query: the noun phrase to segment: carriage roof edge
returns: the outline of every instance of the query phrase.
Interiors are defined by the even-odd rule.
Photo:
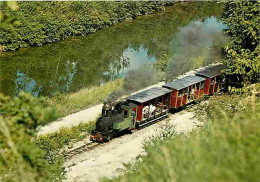
[[[159,87],[154,87],[149,89],[148,89],[142,92],[140,92],[131,96],[127,97],[126,100],[131,102],[135,102],[136,103],[141,104],[154,99],[162,96],[171,92],[171,90],[167,88]]]
[[[196,72],[195,75],[209,78],[213,78],[213,77],[221,75],[221,71],[223,67],[223,66],[222,62],[221,64],[216,64],[218,65],[211,66],[202,70]]]
[[[177,90],[181,90],[190,86],[206,80],[205,78],[198,76],[187,76],[182,78],[181,78],[165,84],[166,85],[163,85],[164,88],[168,88]]]

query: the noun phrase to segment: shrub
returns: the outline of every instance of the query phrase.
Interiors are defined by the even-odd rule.
[[[226,34],[230,36],[230,41],[226,48],[226,55],[224,61],[223,60],[225,67],[224,71],[227,75],[231,75],[236,74],[242,76],[242,80],[245,85],[248,81],[253,83],[259,81],[259,74],[260,58],[259,54],[260,46],[259,44],[260,40],[259,31],[260,33],[260,28],[259,3],[256,1],[250,1],[228,1],[224,2],[225,10],[223,11],[222,20],[227,26]]]
[[[11,100],[8,98],[0,94],[0,99],[1,103],[0,108],[2,115],[0,118],[0,154],[1,152],[0,161],[0,181],[20,181],[24,182],[49,181],[60,181],[62,178],[62,158],[55,158],[51,165],[45,158],[46,152],[39,148],[34,141],[35,131],[36,125],[43,122],[45,118],[50,118],[52,114],[43,108],[40,101],[29,94],[22,93],[16,98]]]
[[[23,125],[26,129],[29,134],[31,132],[34,133],[37,126],[42,125],[51,120],[57,119],[55,109],[52,107],[47,107],[45,101],[43,97],[37,98],[34,97],[29,93],[20,92],[18,96],[11,99],[10,97],[4,97],[3,94],[0,94],[0,99],[1,103],[0,108],[0,112],[4,117],[8,118],[12,118],[16,122],[21,125]]]

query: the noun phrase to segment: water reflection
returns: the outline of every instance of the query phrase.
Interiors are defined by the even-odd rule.
[[[33,94],[33,95],[37,97],[40,91],[42,91],[42,86],[37,84],[35,80],[31,78],[26,76],[27,75],[23,73],[18,70],[16,74],[16,78],[14,82],[15,82],[15,87],[16,95],[18,95],[21,91],[25,92],[29,92]]]
[[[58,75],[57,74],[58,67],[59,63],[57,66],[57,70],[56,70],[54,78],[56,78],[58,76],[58,79],[53,79],[55,80],[53,82],[51,79],[50,84],[50,88],[51,86],[52,90],[62,92],[70,92],[70,85],[72,84],[73,78],[77,71],[77,66],[76,68],[77,63],[76,62],[72,62],[68,60],[68,61],[65,62],[65,75]],[[57,80],[58,83],[55,83],[56,80]],[[54,94],[55,92],[51,93]],[[54,88],[57,87],[59,88]]]
[[[48,44],[41,47],[32,47],[13,52],[0,53],[0,92],[9,95],[15,95],[20,91],[32,92],[35,96],[42,95],[50,96],[57,92],[74,92],[82,88],[97,85],[101,85],[109,81],[123,77],[128,70],[138,68],[144,63],[152,64],[161,59],[166,55],[170,57],[174,56],[173,43],[181,27],[185,27],[192,22],[200,22],[214,29],[222,29],[223,25],[214,18],[206,19],[216,15],[220,10],[218,4],[204,2],[194,3],[177,4],[172,8],[166,8],[166,11],[157,13],[149,16],[144,16],[132,21],[125,22],[96,32],[96,33],[82,37],[72,37],[64,41]]]
[[[136,69],[140,67],[145,64],[145,65],[150,64],[154,64],[156,60],[157,59],[153,56],[149,56],[148,54],[148,50],[143,48],[141,44],[139,48],[139,49],[128,48],[124,51],[122,57],[121,55],[120,60],[121,66],[115,66],[115,64],[113,61],[109,66],[111,71],[109,72],[105,72],[104,75],[109,75],[111,81],[112,80],[113,80],[124,77],[127,71],[131,69]]]

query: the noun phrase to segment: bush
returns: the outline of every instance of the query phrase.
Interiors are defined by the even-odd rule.
[[[53,107],[47,107],[47,103],[45,101],[43,97],[37,98],[34,97],[29,93],[20,92],[18,96],[11,99],[10,97],[4,97],[3,94],[0,94],[0,112],[4,117],[8,118],[12,118],[16,122],[21,125],[23,125],[28,131],[26,132],[30,133],[30,132],[34,133],[37,126],[45,124],[49,121],[57,118],[55,110]]]
[[[256,1],[224,1],[225,9],[223,12],[222,20],[228,27],[225,33],[230,36],[230,41],[226,48],[226,54],[225,58],[223,62],[225,66],[224,72],[228,75],[232,75],[237,74],[243,78],[239,81],[245,83],[250,82],[254,83],[259,81],[259,76],[260,58],[259,54],[260,48],[259,41],[260,43],[260,38],[259,34],[260,28],[259,3]]]
[[[46,152],[39,148],[34,141],[34,137],[36,132],[35,129],[38,124],[43,122],[45,118],[52,118],[52,113],[42,107],[40,99],[34,98],[29,94],[21,93],[17,98],[11,99],[0,95],[0,99],[1,103],[0,108],[2,115],[0,118],[0,154],[1,152],[0,161],[0,181],[20,181],[24,182],[49,181],[60,181],[62,178],[62,159],[57,157],[53,160],[51,165],[46,159],[45,161]]]

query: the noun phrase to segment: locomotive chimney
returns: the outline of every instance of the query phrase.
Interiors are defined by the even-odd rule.
[[[102,112],[102,116],[103,118],[106,114],[106,111],[103,105]]]
[[[104,103],[104,104],[102,108],[102,117],[105,117],[107,113],[108,107],[107,103]]]
[[[112,110],[108,110],[107,113],[107,117],[112,117]]]

